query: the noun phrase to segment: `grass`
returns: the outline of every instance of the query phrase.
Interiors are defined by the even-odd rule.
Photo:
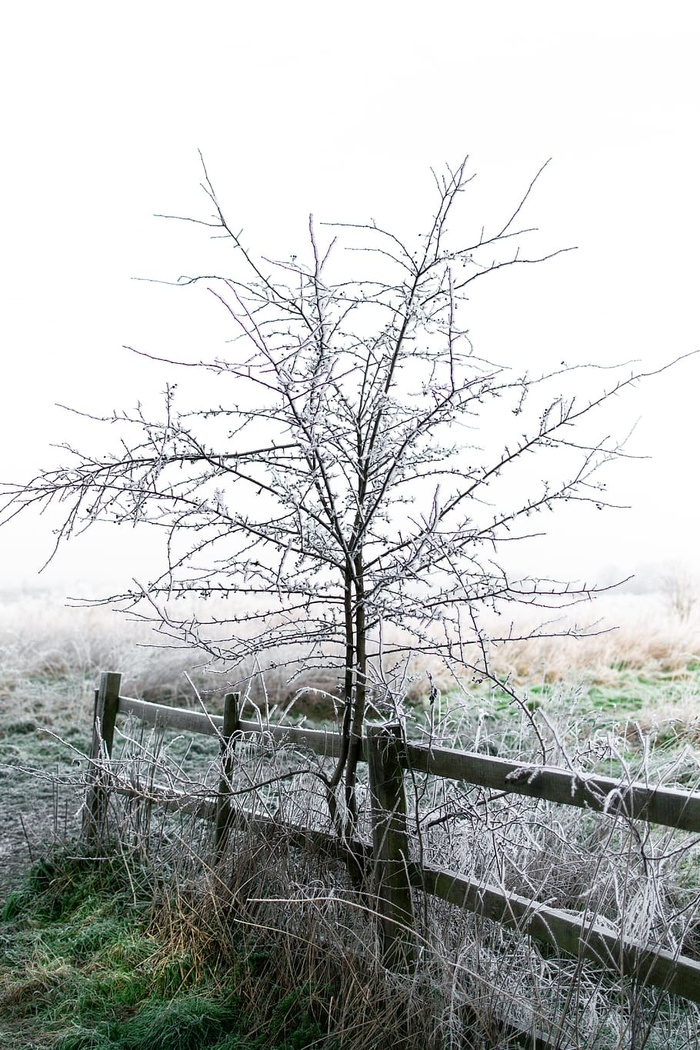
[[[51,1047],[63,1050],[133,1050],[172,1047],[230,1050],[301,1050],[305,1047],[343,1048],[437,1047],[506,1048],[514,1045],[500,1028],[494,1005],[526,1023],[532,1011],[574,1016],[582,1047],[692,1047],[698,1015],[683,1004],[607,979],[593,968],[583,971],[575,959],[567,963],[515,934],[436,902],[425,926],[433,931],[431,949],[413,976],[385,971],[375,955],[371,916],[353,903],[339,867],[317,855],[308,867],[283,836],[262,837],[252,833],[239,840],[223,871],[203,867],[201,851],[180,857],[180,869],[165,881],[162,872],[120,848],[100,856],[64,846],[36,864],[6,901],[1,918],[0,937],[6,946],[0,960],[0,1039],[9,1048]],[[644,1044],[629,1039],[633,1023],[650,1026],[650,1037]]]
[[[571,1044],[582,1050],[679,1050],[696,1046],[700,1011],[683,1001],[655,993],[417,892],[419,965],[414,975],[388,972],[380,963],[370,903],[350,885],[344,867],[321,853],[304,855],[282,834],[236,833],[223,860],[214,862],[208,826],[184,814],[165,817],[114,804],[111,849],[93,857],[74,841],[83,789],[80,754],[87,749],[97,670],[110,668],[128,673],[123,692],[198,706],[194,685],[214,710],[226,686],[200,669],[191,654],[140,648],[151,636],[101,610],[62,611],[43,599],[25,597],[4,606],[0,615],[0,780],[4,801],[0,831],[16,852],[29,846],[36,861],[21,881],[19,865],[6,872],[0,939],[0,1043],[9,1048],[117,1048],[200,1047],[218,1050],[294,1050],[305,1047],[505,1050],[510,1045],[498,1019],[563,1026]],[[659,617],[659,606],[625,600],[610,609],[629,613],[619,632],[583,640],[533,641],[496,654],[499,670],[524,698],[518,707],[503,690],[470,679],[457,688],[437,665],[412,668],[410,731],[415,737],[528,762],[547,749],[548,761],[573,768],[688,787],[700,780],[700,625],[691,618]],[[565,909],[588,909],[615,927],[623,911],[627,930],[700,958],[700,853],[690,837],[662,829],[633,829],[618,820],[514,796],[495,799],[477,788],[413,777],[409,818],[421,820],[421,858]],[[144,785],[155,762],[159,779],[194,793],[198,781],[217,777],[217,740],[145,733],[121,726],[119,769]],[[254,807],[322,822],[324,806],[312,776],[250,793]],[[255,782],[298,763],[299,756],[250,748],[239,753],[241,776]],[[287,706],[290,689],[273,675],[268,702]],[[428,669],[443,694],[428,704]],[[8,823],[19,811],[26,826]]]
[[[5,951],[0,966],[0,1030],[3,1046],[51,1046],[61,1050],[195,1050],[206,1047],[221,1050],[295,1050],[319,1037],[320,1029],[309,1013],[310,997],[301,989],[291,994],[271,985],[252,1007],[234,990],[252,979],[261,957],[247,951],[238,956],[233,943],[223,955],[197,952],[196,938],[167,941],[158,920],[159,905],[153,900],[153,883],[142,869],[139,881],[123,862],[62,850],[33,865],[22,885],[8,896],[2,912],[3,940],[13,946]]]

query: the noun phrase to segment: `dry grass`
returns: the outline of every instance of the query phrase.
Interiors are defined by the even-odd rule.
[[[339,675],[330,668],[309,667],[302,652],[270,653],[261,664],[251,660],[232,671],[203,652],[176,646],[144,621],[131,619],[108,607],[72,608],[52,594],[8,593],[0,599],[0,694],[6,723],[55,727],[54,694],[62,691],[61,711],[75,719],[84,717],[99,672],[107,669],[123,672],[123,693],[183,706],[204,704],[216,710],[225,691],[236,688],[267,716],[281,717],[284,713],[317,721],[336,719]],[[572,703],[580,715],[593,708],[604,719],[630,723],[627,732],[632,742],[641,731],[661,741],[686,744],[697,753],[700,749],[700,606],[686,602],[679,614],[664,592],[650,595],[612,594],[569,610],[550,629],[560,633],[557,637],[516,640],[530,632],[537,621],[525,611],[516,624],[493,620],[493,635],[512,635],[515,640],[492,647],[491,662],[495,675],[508,682],[529,705],[543,704],[554,717],[572,720]],[[416,655],[392,683],[416,710],[427,709],[427,699],[433,684],[459,709],[461,723],[469,712],[470,731],[462,742],[469,746],[489,728],[488,717],[498,690],[476,684],[471,674],[456,674],[436,658]],[[208,619],[231,613],[228,606],[218,611],[211,600],[205,608]],[[585,636],[576,638],[565,632],[582,628]],[[501,742],[492,739],[489,746],[501,750]]]
[[[681,616],[670,606],[666,594],[609,594],[562,612],[559,620],[549,622],[546,632],[556,636],[519,639],[535,628],[542,618],[523,611],[511,622],[502,617],[483,620],[487,631],[496,636],[512,636],[514,640],[492,647],[491,666],[500,675],[510,675],[519,681],[564,681],[584,677],[591,682],[604,683],[624,668],[646,673],[681,673],[700,660],[700,605]],[[71,607],[53,593],[7,593],[0,595],[0,673],[6,682],[28,677],[53,676],[111,668],[124,669],[140,694],[156,688],[180,692],[188,688],[182,675],[185,670],[196,673],[208,663],[210,675],[222,670],[204,653],[178,646],[141,620],[131,619],[109,607]],[[451,681],[437,659],[417,657],[410,666],[406,685],[409,693],[428,692],[427,671],[446,687]],[[305,686],[305,681],[292,681],[281,671],[267,676],[276,699]],[[230,606],[210,601],[203,607],[209,619],[230,615]],[[305,653],[286,653],[292,672],[300,670]],[[332,673],[315,683],[321,688],[331,685]],[[193,606],[186,615],[196,616],[203,611]],[[248,665],[243,672],[253,678],[255,668]],[[569,636],[572,630],[583,632],[583,637]]]
[[[671,608],[664,593],[623,594],[601,596],[595,601],[571,608],[561,622],[562,629],[579,628],[587,637],[558,637],[509,643],[495,659],[500,670],[509,670],[522,680],[542,676],[549,681],[565,680],[577,675],[586,675],[592,681],[604,682],[619,669],[631,669],[645,673],[683,671],[688,665],[700,661],[700,611],[694,608],[690,614],[681,616]],[[515,632],[528,627],[528,619],[522,618],[515,626]]]

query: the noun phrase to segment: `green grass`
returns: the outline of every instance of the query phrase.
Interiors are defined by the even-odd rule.
[[[191,946],[169,942],[154,919],[153,884],[146,871],[140,874],[119,861],[63,851],[33,865],[21,886],[7,896],[0,919],[0,1040],[3,1047],[18,1049],[37,1044],[63,1050],[227,1050],[295,1050],[312,1045],[321,1035],[318,1022],[310,1015],[311,994],[303,986],[291,992],[268,985],[257,1012],[241,1000],[236,988],[255,979],[261,954],[209,953],[206,959]]]

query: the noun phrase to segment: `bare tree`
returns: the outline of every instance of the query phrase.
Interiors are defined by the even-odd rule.
[[[471,180],[465,161],[435,178],[436,206],[424,233],[411,243],[374,223],[309,225],[308,258],[274,261],[253,255],[225,215],[205,168],[203,187],[214,213],[199,223],[232,248],[229,276],[180,277],[178,284],[205,283],[228,314],[234,337],[223,356],[194,366],[211,372],[218,382],[207,410],[180,409],[173,386],[167,388],[162,419],[147,418],[142,409],[116,412],[106,419],[121,435],[114,452],[97,457],[64,445],[70,464],[6,489],[5,521],[26,508],[60,502],[65,508],[56,544],[95,521],[143,523],[163,530],[168,567],[142,589],[120,596],[127,604],[147,599],[161,630],[203,647],[233,670],[267,653],[278,662],[304,651],[306,666],[338,668],[342,753],[325,782],[332,811],[347,830],[356,816],[356,769],[367,708],[400,715],[406,659],[417,652],[438,656],[459,671],[490,677],[489,646],[495,640],[481,629],[480,610],[519,602],[549,608],[590,596],[591,590],[511,574],[498,558],[501,547],[538,531],[530,519],[564,501],[607,502],[596,472],[622,451],[617,441],[589,434],[589,416],[640,376],[616,373],[610,384],[584,400],[561,392],[575,371],[566,366],[545,375],[521,373],[478,357],[466,328],[466,301],[475,283],[503,268],[543,262],[561,251],[528,255],[523,245],[533,230],[519,224],[534,183],[501,223],[464,244],[450,236],[461,197]],[[230,615],[198,621],[176,615],[174,599],[183,594],[235,596]]]
[[[688,566],[678,562],[669,562],[662,566],[658,573],[657,580],[658,589],[663,596],[666,604],[671,613],[675,615],[682,624],[686,624],[692,619],[694,611],[698,606],[699,588],[698,578]]]

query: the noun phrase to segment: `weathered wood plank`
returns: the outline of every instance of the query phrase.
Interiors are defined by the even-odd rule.
[[[472,881],[456,873],[426,866],[412,865],[410,870],[411,884],[446,901],[543,941],[575,956],[582,956],[592,960],[613,973],[635,978],[700,1004],[700,962],[684,956],[677,956],[663,948],[652,948],[618,936],[598,922],[588,922],[574,915],[483,883]]]
[[[213,736],[220,736],[224,728],[223,716],[210,715],[203,712],[157,704],[139,699],[121,696],[119,704],[119,714],[131,714],[150,725]],[[337,732],[271,724],[267,725],[254,720],[239,720],[237,732],[243,735],[259,735],[269,737],[277,742],[282,742],[305,748],[321,756],[336,757],[340,754],[341,742]]]
[[[83,820],[83,834],[89,843],[94,844],[104,832],[108,803],[109,771],[100,763],[103,757],[109,760],[112,754],[114,733],[119,704],[119,694],[121,674],[112,672],[101,673],[98,689],[96,693],[90,758],[91,766],[89,773],[93,785],[88,790]]]
[[[305,748],[321,756],[328,757],[338,757],[341,752],[341,742],[339,733],[335,731],[308,729],[304,727],[291,727],[280,725],[261,726],[258,722],[250,720],[241,720],[238,727],[243,734],[260,734],[272,737],[277,742],[282,742]],[[365,760],[363,748],[362,760]]]
[[[625,784],[613,778],[594,775],[585,775],[552,767],[529,765],[462,751],[408,744],[406,748],[406,767],[447,778],[464,781],[495,790],[530,796],[568,805],[641,819],[691,832],[700,832],[700,792],[690,793],[675,789],[637,783]]]
[[[406,749],[407,766],[416,770],[489,788],[548,800],[563,804],[641,819],[691,832],[700,832],[700,793],[636,783],[624,784],[613,778],[595,775],[584,775],[559,768],[515,763],[485,755],[442,748],[430,748],[409,743]],[[119,713],[132,714],[150,724],[209,735],[221,735],[224,718],[197,711],[160,705],[120,696]],[[274,740],[305,748],[321,756],[338,757],[341,745],[339,734],[331,731],[274,725],[266,726],[254,720],[240,720],[238,731],[245,735],[265,734]],[[360,760],[367,761],[364,744]]]
[[[237,806],[231,811],[229,829],[245,830],[252,827],[261,831],[272,830],[288,835],[291,842],[300,848],[311,850],[322,850],[340,860],[346,860],[350,857],[364,869],[371,863],[372,845],[360,839],[340,839],[335,832],[316,829],[282,820],[274,816],[265,816],[241,806]],[[172,789],[164,785],[154,784],[146,790],[122,784],[113,788],[116,794],[157,805],[167,812],[178,812],[206,820],[215,820],[218,797],[194,797],[191,792]]]
[[[374,872],[373,879],[378,911],[381,917],[379,924],[382,958],[387,967],[411,966],[415,955],[412,939],[413,911],[407,868],[409,857],[409,848],[406,824],[406,805],[401,758],[403,743],[401,725],[370,726],[366,729],[372,814]]]
[[[223,717],[207,714],[203,712],[157,704],[134,698],[119,696],[119,714],[130,714],[148,724],[162,728],[168,728],[207,735],[220,736],[223,729]]]
[[[239,693],[227,693],[224,699],[224,709],[221,744],[220,743],[222,769],[219,784],[219,795],[217,802],[214,837],[215,843],[215,853],[219,859],[223,856],[229,833],[232,806],[230,796],[236,738],[239,722]]]

